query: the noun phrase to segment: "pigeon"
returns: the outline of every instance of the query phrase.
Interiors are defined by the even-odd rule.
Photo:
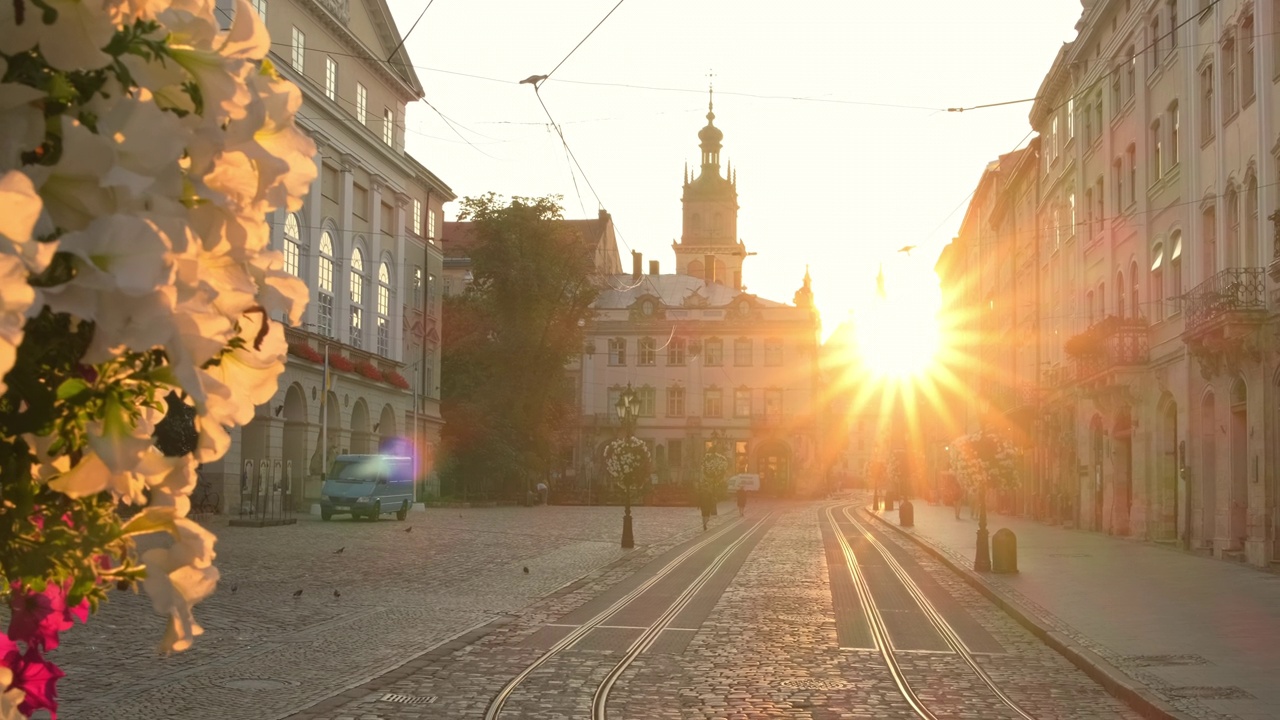
[[[548,75],[531,75],[531,76],[519,82],[519,84],[530,84],[535,86],[535,88],[543,81],[547,79]]]
[[[913,250],[918,246],[914,245],[906,245],[898,250],[897,252],[906,254],[910,256],[912,250]]]
[[[340,593],[336,588],[333,592],[333,596],[334,598],[338,598],[342,595]]]
[[[524,566],[523,569],[523,573],[525,574],[529,574],[529,568],[526,566]]]
[[[296,598],[300,597],[303,593],[302,589],[298,589],[291,595],[295,598]]]
[[[405,533],[409,533],[412,532],[413,528],[413,526],[408,526],[404,531]]]
[[[333,552],[335,553],[332,554],[341,554],[345,551],[345,546],[344,546]]]

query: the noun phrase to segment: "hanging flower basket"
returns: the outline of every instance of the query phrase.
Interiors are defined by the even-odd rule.
[[[369,361],[365,360],[361,360],[355,364],[355,370],[361,375],[373,381],[383,381],[383,373]]]
[[[988,489],[1003,490],[1016,489],[1020,480],[1018,469],[1020,454],[1017,448],[1007,439],[993,433],[981,431],[953,440],[951,444],[951,460],[958,482],[967,490],[972,491],[985,484]]]
[[[340,371],[349,372],[353,371],[355,367],[354,363],[349,359],[339,353],[335,352],[329,354],[329,365],[333,368]]]
[[[289,343],[288,348],[289,354],[314,363],[323,363],[323,355],[317,350],[303,341],[302,343]]]
[[[722,493],[725,489],[725,481],[730,465],[729,459],[723,454],[712,452],[706,452],[703,457],[701,477],[698,488],[700,492],[713,493]]]
[[[636,490],[647,485],[649,470],[650,457],[647,445],[644,441],[633,436],[612,441],[605,449],[605,466],[607,471],[617,484],[624,489]]]
[[[382,374],[384,380],[391,385],[401,389],[409,389],[410,385],[407,379],[395,370],[385,370]]]

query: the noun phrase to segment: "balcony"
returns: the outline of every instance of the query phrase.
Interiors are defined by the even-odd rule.
[[[1234,268],[1221,271],[1200,284],[1184,296],[1186,323],[1184,335],[1194,337],[1219,325],[1242,320],[1250,323],[1266,313],[1266,275],[1264,267],[1253,268]]]
[[[1066,342],[1063,349],[1073,358],[1068,370],[1073,381],[1102,407],[1108,407],[1114,402],[1126,401],[1129,396],[1129,388],[1136,375],[1140,375],[1149,360],[1150,348],[1147,321],[1143,318],[1123,318],[1108,316]]]
[[[1237,374],[1244,362],[1260,360],[1257,329],[1266,321],[1266,272],[1264,268],[1232,268],[1218,273],[1198,285],[1185,296],[1186,324],[1182,337],[1190,353],[1199,363],[1202,377],[1209,379],[1221,374]]]

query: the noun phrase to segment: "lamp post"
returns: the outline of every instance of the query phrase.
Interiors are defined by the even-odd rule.
[[[623,438],[629,438],[633,436],[639,408],[638,400],[629,382],[627,387],[620,395],[615,407],[622,426]],[[631,510],[631,487],[630,478],[626,478],[622,484],[624,491],[624,513],[621,545],[622,549],[630,549],[634,547]]]
[[[987,525],[987,508],[986,503],[988,470],[994,460],[995,454],[994,444],[984,431],[978,441],[979,445],[975,454],[981,461],[982,469],[979,475],[978,497],[979,513],[974,565],[974,570],[980,572],[989,572],[991,568],[991,558],[989,546],[989,535]]]

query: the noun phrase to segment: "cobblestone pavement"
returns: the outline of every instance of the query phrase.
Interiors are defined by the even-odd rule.
[[[207,630],[190,652],[162,658],[154,651],[164,628],[145,597],[116,592],[87,625],[75,627],[51,656],[68,674],[59,684],[60,717],[69,720],[147,720],[151,718],[257,720],[281,717],[385,673],[439,643],[496,618],[506,618],[582,577],[614,583],[655,553],[701,530],[696,510],[685,508],[634,508],[637,549],[627,554],[619,549],[620,508],[537,507],[452,510],[414,508],[406,522],[321,521],[304,515],[295,526],[255,529],[209,523],[219,537],[217,552],[222,578],[215,595],[197,607],[197,618]],[[560,612],[564,599],[548,599],[529,618]]]
[[[822,540],[823,503],[796,503],[775,505],[777,520],[732,575],[713,607],[694,623],[696,631],[686,644],[656,645],[637,659],[615,687],[609,703],[610,717],[697,720],[717,718],[914,718],[875,649],[842,649],[837,641],[829,570]],[[639,559],[626,566],[613,566],[572,590],[535,604],[481,638],[430,654],[389,676],[351,690],[342,697],[297,715],[308,720],[418,720],[422,718],[482,717],[496,691],[545,651],[538,634],[639,569]],[[1000,650],[979,655],[977,660],[1020,706],[1042,719],[1139,718],[910,541],[878,533],[879,542],[895,547],[894,554],[934,580]],[[539,719],[588,718],[591,692],[626,649],[626,640],[589,647],[575,646],[536,670],[512,696],[503,717]],[[899,659],[917,694],[943,718],[1012,718],[957,656],[942,652],[904,652]],[[768,509],[760,502],[748,513],[758,515]]]

